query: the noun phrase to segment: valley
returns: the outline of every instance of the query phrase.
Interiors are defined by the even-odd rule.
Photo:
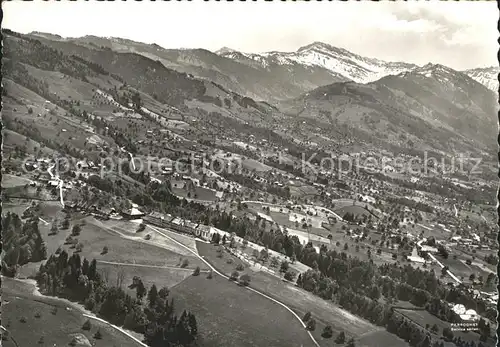
[[[495,345],[498,258],[496,200],[497,185],[495,68],[456,70],[438,63],[421,65],[368,58],[317,40],[292,52],[244,53],[227,47],[214,52],[203,49],[172,49],[122,38],[89,35],[70,39],[42,32],[20,33],[3,28],[3,46],[2,285],[2,343],[8,346],[63,346],[240,347],[261,346],[286,347],[442,347],[487,347]],[[471,323],[471,332],[457,329],[463,323]]]

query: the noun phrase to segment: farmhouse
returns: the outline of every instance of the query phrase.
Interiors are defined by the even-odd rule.
[[[49,181],[48,184],[49,186],[53,187],[57,187],[59,185],[59,181],[54,179],[53,179]]]
[[[437,248],[426,245],[421,245],[420,247],[420,251],[425,252],[433,253],[437,253],[438,251],[438,249]]]
[[[412,250],[412,254],[409,256],[407,256],[407,259],[412,262],[417,263],[423,264],[426,263],[425,259],[422,257],[418,255],[417,247]]]
[[[407,256],[407,259],[412,262],[417,263],[425,264],[423,263],[425,263],[425,259],[421,257],[417,256]]]
[[[78,208],[78,204],[75,202],[71,201],[69,202],[65,202],[65,204],[63,210],[64,211],[68,212],[71,211],[77,211]]]
[[[212,227],[206,226],[202,224],[198,224],[196,228],[194,228],[194,235],[198,237],[206,240],[210,240],[212,234],[216,232],[215,231],[211,231]]]
[[[90,166],[89,165],[85,160],[80,160],[82,161],[77,162],[76,166],[81,170],[85,170],[89,169]]]

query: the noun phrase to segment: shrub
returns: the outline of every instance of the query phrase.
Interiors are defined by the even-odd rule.
[[[100,330],[99,328],[95,334],[94,333],[94,338],[98,340],[102,339],[102,332],[101,334]]]
[[[243,263],[242,265],[241,263],[237,265],[236,268],[237,271],[243,271],[244,269]]]
[[[287,280],[293,282],[295,279],[295,272],[294,272],[290,270],[289,270],[285,273],[284,278]]]
[[[80,235],[81,230],[81,226],[79,225],[74,225],[72,229],[72,236],[76,236]]]
[[[333,332],[332,327],[328,325],[324,328],[321,336],[324,338],[331,338],[333,336]]]
[[[345,334],[342,330],[337,337],[334,342],[337,344],[343,344],[345,341]]]
[[[250,276],[247,274],[243,274],[240,278],[240,283],[245,286],[248,286],[251,280]]]
[[[312,316],[311,312],[307,312],[302,319],[303,322],[306,322],[310,320]]]
[[[207,279],[212,279],[213,278],[213,274],[212,270],[210,270],[207,276]]]
[[[198,276],[200,273],[200,268],[201,267],[197,266],[194,271],[193,274],[193,276]]]
[[[20,319],[21,324],[22,323],[26,323],[27,321],[26,317],[22,316]]]
[[[183,259],[181,266],[181,268],[186,268],[189,264],[189,263],[188,259]]]
[[[233,271],[231,274],[230,279],[236,281],[238,279],[239,275],[238,271]]]
[[[316,327],[316,323],[315,319],[312,318],[307,322],[306,329],[310,331],[314,331]]]
[[[65,218],[62,223],[62,226],[61,226],[63,230],[65,230],[69,229],[69,225],[70,225],[69,219]]]
[[[41,314],[38,312],[36,312],[34,316],[36,317],[34,318],[41,318]]]
[[[445,341],[451,341],[453,339],[454,335],[452,331],[449,327],[445,327],[442,332],[442,336],[444,337]]]
[[[104,246],[102,252],[101,253],[102,255],[107,254],[109,250],[107,246]]]

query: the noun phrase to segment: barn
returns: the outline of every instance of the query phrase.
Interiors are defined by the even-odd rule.
[[[123,211],[122,211],[121,215],[122,213],[123,218],[131,220],[138,219],[140,219],[145,216],[145,213],[141,212],[141,211],[134,207],[131,208]]]

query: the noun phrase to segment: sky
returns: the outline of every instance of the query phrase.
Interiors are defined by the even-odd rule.
[[[422,1],[416,2],[283,2],[279,1],[267,2],[260,0],[256,2],[174,1],[139,2],[131,1],[101,2],[91,1],[63,2],[34,0],[30,2],[16,0],[2,3],[4,12],[3,27],[22,33],[36,31],[56,34],[66,37],[78,37],[88,35],[125,38],[148,43],[155,43],[166,48],[203,48],[214,51],[226,46],[243,52],[292,51],[316,41],[324,42],[364,56],[391,61],[403,61],[423,65],[430,62],[443,64],[458,70],[497,65],[498,38],[497,23],[499,14],[495,1],[451,2]]]

